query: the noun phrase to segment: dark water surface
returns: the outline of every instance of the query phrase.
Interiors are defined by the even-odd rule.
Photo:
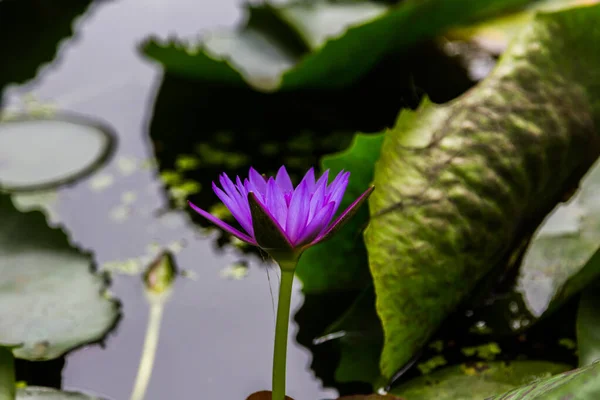
[[[61,111],[74,112],[105,121],[119,134],[118,150],[111,162],[92,176],[47,198],[54,219],[64,225],[74,243],[92,252],[98,265],[106,267],[130,258],[132,267],[140,267],[162,248],[175,250],[178,268],[191,271],[191,277],[178,279],[164,315],[154,371],[146,396],[146,400],[183,399],[211,399],[242,400],[251,392],[269,388],[274,324],[273,300],[266,272],[251,261],[248,276],[238,280],[224,278],[222,272],[241,257],[232,248],[216,253],[211,237],[204,236],[184,212],[170,211],[156,168],[146,162],[154,156],[147,132],[153,106],[162,75],[161,67],[145,60],[135,48],[147,35],[193,37],[206,30],[230,27],[242,16],[234,0],[121,0],[93,6],[75,25],[75,38],[61,44],[55,61],[41,68],[36,78],[24,85],[9,87],[5,92],[6,105],[19,108],[30,93],[41,103],[52,103]],[[111,290],[122,302],[124,316],[116,330],[107,337],[105,347],[91,346],[68,355],[63,372],[63,388],[102,394],[115,400],[128,399],[136,374],[147,322],[148,308],[140,278],[134,269],[133,273],[115,273]],[[311,361],[310,353],[293,341],[298,327],[292,324],[288,360],[288,394],[298,400],[336,397],[334,390],[324,390],[308,367]],[[302,297],[297,286],[293,298],[293,312],[301,306]],[[276,274],[271,271],[271,281],[274,291]]]

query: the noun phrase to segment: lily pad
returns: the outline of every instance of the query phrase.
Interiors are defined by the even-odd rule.
[[[15,209],[9,196],[0,194],[0,254],[0,275],[2,279],[0,286],[0,343],[22,343],[23,345],[13,350],[15,357],[30,360],[46,360],[56,358],[77,347],[101,340],[115,325],[119,317],[119,304],[106,294],[106,278],[93,272],[91,255],[83,253],[70,245],[64,231],[49,228],[42,213],[36,211],[21,213]]]
[[[537,12],[544,12],[557,11],[588,4],[595,2],[597,0],[543,0],[536,1],[529,5],[523,10],[496,18],[471,25],[459,27],[452,29],[444,35],[445,37],[452,40],[469,40],[474,42],[479,46],[492,53],[501,54],[512,40],[517,36],[519,32],[531,22]]]
[[[380,158],[375,168],[374,183],[377,188],[370,199],[371,222],[364,234],[377,296],[377,311],[382,321],[385,339],[380,366],[383,377],[390,378],[424,345],[446,317],[472,292],[478,282],[496,267],[506,265],[515,247],[531,234],[554,207],[574,187],[600,154],[600,136],[596,133],[600,122],[600,104],[597,91],[600,86],[600,54],[594,50],[600,37],[600,31],[586,29],[600,21],[600,6],[589,6],[556,13],[539,14],[507,51],[491,75],[475,88],[449,104],[436,106],[426,103],[416,112],[403,112],[396,126],[385,136]],[[575,58],[583,62],[572,63]]]
[[[599,398],[600,394],[600,363],[597,362],[592,365],[569,371],[544,379],[536,381],[528,385],[511,390],[501,395],[490,397],[486,400],[549,400],[591,400]]]
[[[534,317],[539,317],[549,308],[561,303],[571,295],[579,291],[596,276],[600,275],[600,265],[593,256],[600,251],[600,161],[597,161],[580,183],[580,188],[566,204],[558,206],[547,218],[536,233],[524,256],[517,283],[517,292],[521,293],[526,306]],[[585,276],[584,281],[576,276],[580,273]]]
[[[73,182],[88,175],[104,164],[113,153],[115,142],[115,136],[110,129],[96,122],[88,121],[81,117],[67,116],[58,116],[51,118],[42,118],[20,117],[0,122],[0,189],[11,191],[22,191],[46,189]]]
[[[367,255],[361,233],[368,221],[368,208],[364,205],[347,224],[328,241],[308,249],[301,257],[297,270],[297,275],[303,283],[303,291],[307,293],[320,292],[344,289],[362,289],[369,285],[371,279],[368,267]],[[336,176],[339,171],[343,169],[351,173],[350,180],[340,207],[341,212],[345,209],[368,188],[372,181],[374,164],[379,156],[383,135],[356,134],[349,148],[342,152],[324,157],[321,164],[323,170],[330,169],[330,177]]]
[[[442,0],[425,1],[409,0],[390,7],[374,2],[293,2],[282,5],[265,4],[248,8],[249,16],[246,25],[234,32],[208,35],[199,43],[177,40],[167,43],[152,39],[144,43],[143,50],[147,56],[161,63],[169,73],[230,85],[249,85],[259,91],[288,90],[302,88],[341,88],[349,85],[372,68],[388,54],[406,49],[417,42],[434,36],[451,26],[473,21],[527,4],[529,0],[494,0],[479,2],[465,0],[450,2]]]
[[[17,392],[16,400],[106,400],[99,397],[88,395],[82,393],[69,391],[63,391],[42,387],[27,387],[18,389]]]
[[[0,63],[0,102],[2,89],[9,83],[22,83],[34,77],[42,63],[51,61],[57,52],[59,42],[73,34],[73,19],[85,12],[92,0],[66,0],[61,2],[60,7],[47,7],[44,2],[18,1],[0,1],[0,46],[5,54],[13,55],[11,62]],[[27,24],[14,23],[14,21],[28,21]],[[30,29],[33,25],[37,29]],[[39,32],[45,32],[41,36]]]
[[[516,361],[511,363],[501,362],[495,362],[487,363],[481,362],[448,367],[425,376],[416,378],[405,384],[392,390],[394,394],[410,400],[427,400],[431,399],[442,400],[480,400],[515,387],[530,383],[536,380],[569,370],[572,366],[542,361]]]

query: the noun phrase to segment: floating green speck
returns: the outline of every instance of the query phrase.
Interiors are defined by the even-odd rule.
[[[177,185],[177,189],[181,190],[189,195],[199,193],[202,187],[200,183],[195,181],[187,180]]]
[[[198,193],[201,189],[201,184],[197,182],[193,181],[184,181],[170,188],[169,191],[171,197],[175,202],[177,208],[185,208],[187,199],[190,195]]]
[[[485,370],[489,369],[489,365],[487,363],[481,362],[477,362],[473,364],[461,364],[461,369],[464,373],[466,375],[473,376],[478,374]]]
[[[220,272],[220,277],[228,279],[240,280],[244,278],[248,275],[248,266],[244,263],[236,263],[224,268]]]
[[[444,344],[442,340],[438,340],[429,344],[428,347],[438,352],[440,352],[443,350],[444,346]]]
[[[231,241],[232,245],[240,249],[244,249],[250,246],[249,244],[233,236],[231,236]]]
[[[137,198],[137,194],[133,191],[125,191],[121,196],[121,202],[126,205],[130,205],[134,203]]]
[[[114,207],[110,210],[109,215],[110,219],[115,222],[123,222],[127,220],[131,214],[131,209],[127,206],[123,205],[119,205],[119,206]]]
[[[180,171],[194,170],[200,166],[200,160],[196,156],[188,155],[181,155],[176,158],[175,165],[177,170]]]
[[[567,338],[561,338],[558,342],[560,346],[562,346],[570,350],[574,350],[577,347],[575,342],[571,339]]]
[[[223,204],[219,203],[214,205],[208,210],[210,214],[211,214],[220,219],[228,219],[232,217],[232,215],[228,208]]]
[[[485,360],[491,361],[495,359],[496,355],[501,354],[501,349],[496,342],[492,342],[478,346],[464,348],[460,351],[467,356],[476,356]]]
[[[102,270],[111,273],[116,273],[128,275],[136,275],[140,273],[142,269],[142,264],[139,258],[131,258],[126,260],[114,261],[104,263],[101,267]]]
[[[185,241],[181,240],[177,241],[175,241],[171,243],[166,246],[169,251],[174,254],[177,254],[181,252],[185,247]]]
[[[112,175],[106,174],[101,174],[91,179],[90,184],[90,188],[94,191],[95,191],[99,192],[104,190],[111,186],[114,182],[114,178]]]
[[[443,366],[447,364],[447,360],[441,355],[437,355],[422,363],[418,364],[418,368],[423,375],[427,375],[435,369],[439,367]]]
[[[182,179],[182,176],[177,172],[170,170],[165,170],[160,173],[160,178],[162,182],[166,185],[175,185],[179,183]]]
[[[249,157],[245,154],[241,153],[229,152],[213,147],[206,143],[200,143],[196,145],[196,151],[201,157],[203,162],[210,165],[218,165],[230,169],[236,169],[249,163]]]
[[[484,322],[486,321],[479,321],[473,325],[469,330],[469,332],[477,334],[488,334],[492,333],[492,329]]]
[[[143,169],[153,169],[158,167],[157,159],[153,157],[146,159],[141,162],[140,167]]]
[[[132,174],[133,174],[136,170],[138,166],[138,162],[135,158],[131,157],[122,156],[117,159],[117,167],[123,176],[128,176]]]

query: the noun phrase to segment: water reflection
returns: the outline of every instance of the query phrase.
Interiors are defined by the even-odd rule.
[[[311,88],[267,94],[257,92],[245,87],[189,79],[166,73],[159,89],[150,128],[153,147],[172,207],[186,209],[184,200],[187,195],[197,205],[216,214],[223,209],[210,209],[217,204],[217,198],[209,187],[221,171],[227,171],[230,176],[246,176],[250,164],[265,174],[274,174],[280,165],[285,164],[296,182],[309,166],[317,165],[322,155],[336,152],[347,147],[356,130],[367,132],[377,132],[393,124],[401,107],[416,107],[422,93],[416,87],[430,89],[431,98],[442,101],[452,98],[472,84],[465,76],[464,70],[429,43],[406,54],[391,56],[351,86],[343,90],[329,91]],[[300,329],[297,340],[313,352],[312,370],[328,385],[335,385],[346,394],[369,391],[361,384],[335,382],[334,374],[339,361],[339,347],[334,345],[314,346],[313,339],[322,335],[325,329],[351,304],[357,293],[333,293],[322,296],[308,296],[298,318]],[[438,72],[424,68],[424,61],[436,60],[435,66],[458,77],[449,84],[447,80],[440,85]],[[209,226],[206,221],[188,210],[197,223]],[[219,247],[228,242],[228,236],[222,236],[218,242]],[[378,370],[372,363],[363,368]],[[355,235],[360,241],[360,231]]]
[[[221,279],[220,270],[238,261],[238,254],[231,248],[215,253],[210,242],[189,220],[187,215],[176,212],[156,213],[169,207],[152,162],[146,132],[156,89],[161,77],[159,69],[139,56],[134,46],[146,36],[153,33],[165,37],[172,33],[185,36],[194,35],[199,31],[233,24],[240,14],[233,1],[156,1],[125,0],[117,2],[95,4],[88,14],[76,24],[77,39],[61,44],[58,61],[42,69],[35,80],[21,87],[11,87],[5,93],[5,102],[16,107],[25,94],[31,92],[41,101],[54,103],[58,109],[82,113],[108,121],[120,135],[120,146],[113,161],[96,176],[59,192],[54,208],[75,243],[94,252],[98,265],[129,259],[142,263],[164,247],[178,250],[177,263],[181,268],[193,271],[194,279],[181,279],[176,282],[172,297],[166,306],[155,368],[148,390],[147,400],[190,397],[240,399],[252,392],[269,387],[274,320],[271,292],[266,274],[252,259],[248,275],[240,281]],[[115,275],[112,291],[123,301],[124,318],[115,332],[106,339],[105,348],[93,346],[68,356],[63,372],[63,387],[104,394],[113,399],[128,399],[136,375],[148,311],[139,276]],[[290,395],[298,399],[331,398],[335,394],[323,389],[308,370],[311,354],[297,345],[292,345],[289,352],[288,383]],[[292,308],[297,309],[302,300],[296,287]],[[296,336],[296,327],[292,326],[290,336]]]

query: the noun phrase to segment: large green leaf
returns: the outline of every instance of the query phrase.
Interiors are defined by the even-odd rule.
[[[106,294],[106,277],[93,273],[91,257],[70,246],[66,236],[61,230],[49,228],[41,212],[20,213],[14,207],[9,196],[0,194],[0,275],[2,279],[0,283],[0,343],[22,343],[23,345],[13,350],[15,357],[31,360],[46,360],[58,357],[79,346],[100,340],[114,327],[119,315],[119,304]]]
[[[17,390],[17,400],[105,400],[99,397],[92,396],[77,392],[67,391],[63,391],[42,387],[27,387],[25,388],[21,388]]]
[[[391,8],[374,2],[294,2],[283,5],[265,4],[249,8],[249,17],[245,26],[233,33],[208,35],[200,44],[178,41],[163,44],[156,40],[149,40],[142,46],[145,54],[161,63],[169,73],[230,85],[249,85],[261,91],[306,88],[338,88],[347,86],[371,69],[389,53],[405,49],[421,40],[432,37],[451,26],[476,20],[504,10],[511,9],[527,4],[530,0],[497,0],[481,1],[455,0],[407,0]]]
[[[0,95],[5,85],[9,83],[21,83],[35,76],[41,64],[53,60],[60,41],[65,38],[71,36],[73,20],[87,9],[92,0],[64,0],[49,8],[45,1],[30,1],[19,0],[15,1],[0,1],[0,47],[6,58],[10,54],[10,62],[0,62]],[[15,23],[15,21],[27,21],[27,23]]]
[[[504,394],[488,398],[487,400],[569,400],[593,400],[600,397],[600,363],[595,363],[588,366],[558,374],[549,378],[536,381],[528,385],[511,390]]]
[[[368,210],[365,205],[333,238],[328,241],[307,250],[302,256],[298,265],[297,274],[303,283],[303,289],[305,293],[342,289],[360,289],[366,287],[371,281],[364,245],[361,233],[368,221]],[[340,207],[340,212],[347,207],[368,188],[373,178],[373,166],[379,155],[383,134],[373,135],[357,134],[347,150],[336,154],[324,157],[322,161],[322,170],[330,169],[330,177],[336,176],[341,169],[351,172],[350,180]]]
[[[579,366],[589,365],[600,358],[600,285],[596,282],[585,290],[582,294],[579,305],[577,317],[577,341],[579,356]]]
[[[380,366],[383,375],[389,378],[424,344],[445,318],[471,292],[478,281],[495,267],[506,264],[515,246],[532,233],[546,215],[577,183],[600,153],[600,135],[596,132],[600,122],[600,103],[597,92],[600,85],[600,54],[595,49],[600,36],[600,30],[593,29],[600,21],[600,6],[590,6],[557,13],[539,15],[511,46],[490,76],[477,87],[453,102],[442,106],[424,105],[415,113],[403,113],[394,129],[386,135],[373,180],[377,188],[370,199],[371,223],[364,234],[377,296],[377,310],[383,324],[385,339]]]
[[[516,361],[511,363],[500,362],[464,364],[450,367],[434,372],[429,375],[416,378],[407,383],[392,390],[394,394],[410,400],[480,400],[492,395],[529,383],[538,379],[551,376],[568,370],[571,366],[542,361]]]
[[[112,154],[114,149],[115,137],[110,129],[100,124],[76,116],[56,116],[51,118],[25,117],[21,116],[0,122],[0,189],[11,191],[35,190],[52,188],[59,185],[69,183],[88,175],[104,164]]]

